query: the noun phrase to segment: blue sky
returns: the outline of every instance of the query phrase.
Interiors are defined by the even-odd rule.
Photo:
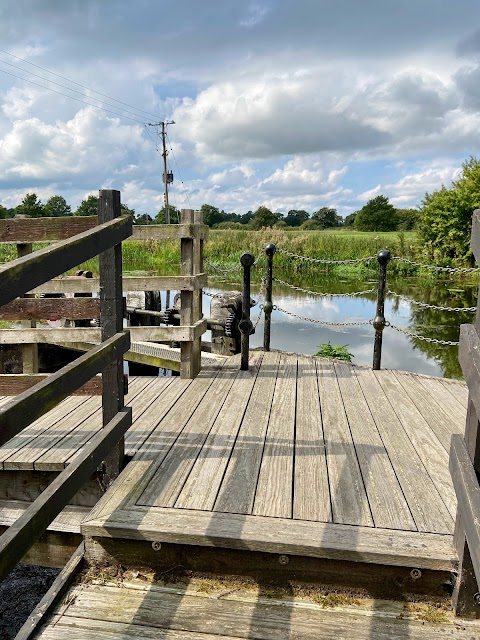
[[[448,184],[457,176],[463,160],[478,153],[480,133],[480,6],[477,0],[442,2],[435,0],[292,0],[135,0],[6,0],[0,4],[0,188],[0,203],[14,207],[27,191],[35,191],[43,200],[60,193],[75,207],[87,195],[101,188],[120,188],[123,201],[140,213],[156,213],[163,204],[162,160],[155,147],[155,130],[142,123],[173,119],[168,136],[176,158],[168,157],[175,176],[172,200],[179,207],[199,208],[204,202],[242,214],[263,204],[284,213],[293,208],[313,212],[323,206],[336,207],[342,216],[358,209],[371,197],[383,193],[398,207],[419,206],[424,193]],[[117,103],[83,87],[105,94],[137,109]],[[74,100],[70,97],[109,109],[109,113]],[[77,84],[47,73],[41,66]]]

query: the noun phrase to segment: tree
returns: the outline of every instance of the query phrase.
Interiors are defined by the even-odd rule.
[[[460,264],[467,260],[473,263],[470,247],[471,219],[474,210],[480,207],[480,161],[472,157],[462,164],[462,175],[452,183],[452,187],[448,189],[444,186],[439,190],[432,193],[427,193],[422,203],[419,233],[429,257],[438,260],[445,258],[453,259]]]
[[[396,209],[397,225],[397,229],[403,231],[411,230],[416,227],[420,219],[420,214],[419,210],[415,209]]]
[[[94,216],[98,215],[98,196],[93,195],[89,195],[86,199],[83,200],[74,214],[76,216]]]
[[[298,227],[300,226],[309,219],[309,213],[303,210],[290,210],[285,218],[285,222],[287,226],[294,227]]]
[[[10,209],[7,208],[2,205],[0,205],[0,219],[4,219],[13,217],[15,214],[14,210]]]
[[[217,207],[208,204],[204,204],[200,207],[203,214],[204,219],[204,223],[211,227],[216,224],[218,224],[224,221],[224,217]]]
[[[47,201],[44,207],[44,215],[47,217],[55,217],[70,216],[72,215],[71,208],[63,197],[58,195],[54,195]]]
[[[15,214],[20,215],[25,215],[31,217],[41,217],[45,214],[43,213],[44,207],[40,200],[35,193],[27,193],[24,197],[20,205],[17,206],[15,210]]]
[[[147,213],[144,213],[144,214],[137,216],[133,221],[134,224],[143,225],[148,225],[153,224],[153,220],[151,216]]]
[[[355,222],[356,217],[358,212],[353,212],[345,217],[344,222],[344,226],[347,227],[353,227]]]
[[[323,207],[316,212],[312,215],[312,219],[317,223],[317,228],[322,229],[333,228],[341,226],[343,222],[342,218],[337,214],[337,210],[333,208]]]
[[[169,205],[169,210],[170,222],[175,224],[180,222],[180,212],[175,206]],[[165,209],[163,206],[162,208],[157,214],[154,220],[154,224],[166,224]]]
[[[379,195],[367,202],[365,206],[359,210],[355,219],[355,229],[362,231],[391,231],[396,230],[397,225],[396,210],[389,202],[388,198],[382,195]]]
[[[267,227],[271,227],[275,226],[276,222],[282,218],[282,214],[278,213],[272,213],[272,211],[265,206],[260,206],[253,215],[251,222],[251,229],[259,229]]]

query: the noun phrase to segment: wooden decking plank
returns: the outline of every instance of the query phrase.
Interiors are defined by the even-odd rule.
[[[385,528],[408,530],[417,530],[416,526],[385,447],[355,374],[351,366],[340,362],[335,362],[334,366],[349,424],[375,526]]]
[[[158,407],[158,402],[162,402],[162,395],[165,391],[174,381],[173,377],[157,378],[150,379],[148,384],[135,398],[135,400],[130,403],[132,407],[133,417],[132,425],[125,435],[125,449],[126,455],[133,457],[137,452],[142,444],[149,435],[149,431],[145,429],[145,423],[140,429],[140,423],[139,418],[154,402]]]
[[[262,356],[259,352],[252,352],[250,358],[250,366],[248,371],[240,371],[222,407],[183,488],[174,506],[183,509],[203,509],[209,511],[213,509],[228,461],[238,433],[255,382]]]
[[[466,417],[466,407],[463,403],[459,401],[458,396],[455,392],[455,385],[447,384],[446,386],[443,379],[429,378],[422,376],[417,376],[410,374],[427,392],[442,410],[449,415],[450,419],[460,423],[465,423]]]
[[[455,557],[453,546],[453,536],[338,524],[227,513],[135,506],[96,518],[89,517],[82,525],[82,533],[87,536],[101,536],[214,547],[219,547],[312,557],[444,570],[451,571]]]
[[[258,597],[246,598],[228,596],[224,598],[165,588],[141,589],[123,585],[92,585],[84,588],[80,585],[70,589],[62,604],[57,605],[57,614],[38,636],[41,640],[58,640],[62,638],[104,640],[162,639],[175,640],[249,638],[259,640],[316,640],[321,637],[327,640],[344,640],[354,638],[358,640],[439,640],[454,636],[460,640],[472,640],[480,628],[475,623],[457,624],[446,622],[434,624],[399,615],[380,606],[378,610],[356,606],[326,609],[319,604],[262,597],[261,588]]]
[[[215,511],[235,513],[251,513],[253,506],[258,475],[263,452],[265,436],[277,375],[278,365],[280,357],[278,353],[267,352],[264,355],[234,447],[214,506]]]
[[[317,359],[316,364],[325,441],[330,492],[334,522],[354,525],[373,526],[373,521],[353,441],[345,411],[333,363],[322,359]]]
[[[109,513],[136,502],[150,481],[156,469],[161,463],[211,384],[218,374],[220,368],[216,365],[210,365],[201,370],[195,380],[175,378],[174,382],[167,388],[162,396],[162,403],[160,408],[154,402],[138,419],[139,429],[143,423],[149,432],[148,437],[132,460],[103,498],[98,502],[93,511],[94,515]]]
[[[88,399],[88,397],[76,396],[66,398],[53,409],[49,412],[37,420],[19,434],[13,438],[0,448],[0,468],[3,468],[3,464],[8,458],[29,445],[32,441],[43,433],[50,427],[73,411],[77,411]]]
[[[52,521],[47,530],[54,531],[76,533],[80,533],[80,526],[82,521],[86,519],[90,512],[90,508],[73,505],[67,505],[59,515]],[[10,526],[24,513],[31,503],[17,500],[0,500],[0,526]]]
[[[76,414],[71,417],[73,421],[58,440],[53,441],[49,447],[39,456],[35,459],[34,466],[35,470],[49,471],[56,470],[67,465],[70,459],[74,457],[78,452],[102,427],[101,398],[95,404],[95,411],[79,420]],[[132,381],[130,385],[129,392],[126,398],[126,404],[133,401],[136,395],[142,391],[145,385],[145,381],[140,376]]]
[[[446,395],[444,386],[432,379],[428,381],[428,390],[426,385],[422,384],[421,379],[413,374],[393,372],[397,379],[403,387],[405,391],[424,418],[446,451],[449,452],[451,436],[454,433],[464,433],[465,427],[465,411],[462,418],[456,418],[455,406],[453,402],[449,402],[450,410],[446,410],[442,405],[440,396],[445,397]]]
[[[136,504],[168,507],[173,506],[181,490],[211,428],[239,371],[238,365],[232,367],[227,365],[222,368],[221,375],[214,380],[193,413],[173,446],[163,460],[152,479],[138,500]]]
[[[465,416],[468,404],[468,389],[465,384],[445,379],[436,379],[421,377],[419,375],[419,380],[424,386],[430,390],[433,382],[434,388],[438,388],[439,390],[438,394],[450,409],[452,413],[456,415],[459,413]]]
[[[293,518],[298,519],[312,520],[322,522],[332,522],[332,515],[326,459],[326,455],[315,361],[304,356],[298,356],[295,452]]]
[[[297,365],[297,359],[295,355],[288,354],[281,354],[269,420],[252,513],[258,515],[288,518],[292,517],[293,507],[293,483],[294,461]],[[309,447],[307,442],[301,453],[309,454]]]
[[[456,499],[448,466],[448,455],[422,415],[411,401],[402,386],[398,381],[394,373],[385,370],[374,372],[387,397],[390,401],[413,445],[423,460],[424,464],[451,516],[455,519],[456,511]]]
[[[453,533],[453,520],[423,463],[423,453],[416,450],[406,433],[400,420],[384,393],[379,381],[372,371],[355,366],[355,372],[368,404],[403,491],[418,530],[422,532]]]
[[[463,382],[454,380],[441,378],[441,384],[453,395],[457,402],[458,402],[462,405],[465,410],[468,406],[468,389],[467,385]]]

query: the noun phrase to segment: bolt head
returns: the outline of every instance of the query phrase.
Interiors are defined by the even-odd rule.
[[[162,547],[162,546],[161,542],[155,541],[153,542],[152,543],[152,549],[155,551],[160,551]]]
[[[478,592],[473,595],[474,600],[475,604],[480,606],[480,592]]]
[[[422,574],[421,570],[419,569],[412,569],[410,573],[410,575],[413,580],[417,580],[421,578]]]
[[[278,559],[279,564],[284,565],[290,564],[289,563],[289,557],[286,555],[280,555]]]

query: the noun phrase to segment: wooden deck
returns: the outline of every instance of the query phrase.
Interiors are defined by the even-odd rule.
[[[451,434],[464,432],[467,392],[464,383],[390,371],[374,372],[366,368],[304,356],[252,352],[250,371],[240,372],[236,358],[222,366],[203,370],[194,381],[175,379],[154,382],[155,396],[151,401],[132,384],[133,427],[127,441],[136,455],[81,528],[85,535],[266,552],[449,571],[453,564],[452,537],[456,507],[455,496],[448,468],[448,451]],[[146,390],[153,394],[152,382],[135,381],[136,385],[146,384]]]

